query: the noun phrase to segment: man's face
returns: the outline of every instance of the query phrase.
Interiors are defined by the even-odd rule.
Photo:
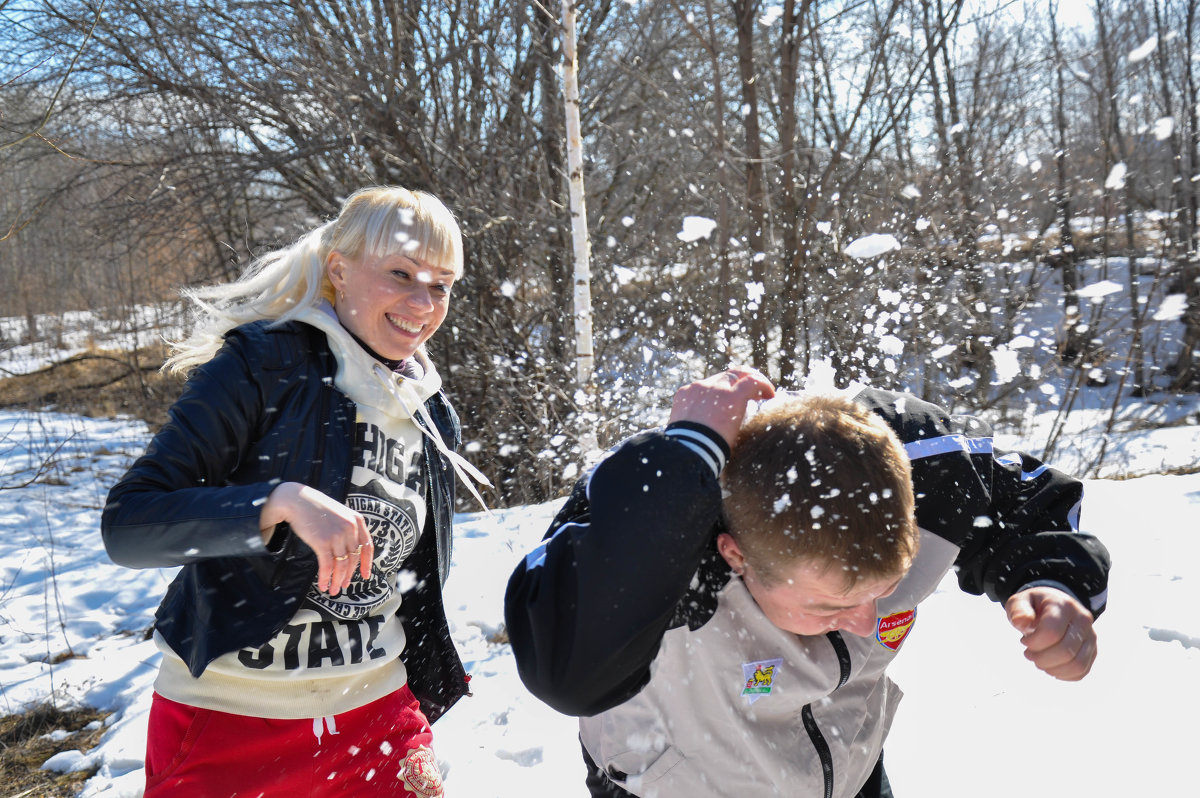
[[[823,634],[833,630],[843,630],[862,637],[874,636],[877,626],[876,602],[894,591],[908,569],[898,575],[875,579],[863,579],[847,590],[845,575],[838,565],[804,560],[785,570],[779,579],[765,583],[751,563],[747,562],[731,537],[723,534],[727,541],[719,540],[719,549],[729,564],[740,574],[747,589],[769,621],[784,631],[807,636]]]

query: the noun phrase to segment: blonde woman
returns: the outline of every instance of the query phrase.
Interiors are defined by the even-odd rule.
[[[445,319],[453,287],[463,270],[461,233],[450,211],[434,196],[393,186],[360,190],[346,200],[337,218],[310,232],[291,246],[264,256],[238,281],[190,292],[199,310],[195,333],[177,345],[166,367],[189,378],[165,425],[109,495],[101,526],[112,561],[135,569],[182,566],[157,611],[154,633],[162,658],[149,721],[145,796],[434,796],[444,794],[428,725],[467,692],[468,678],[450,638],[440,592],[449,567],[455,476],[483,480],[457,453],[460,425],[423,346]]]

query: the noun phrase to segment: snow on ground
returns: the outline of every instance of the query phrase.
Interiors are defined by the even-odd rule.
[[[95,348],[116,348],[127,350],[160,342],[163,337],[178,338],[182,336],[181,309],[177,304],[160,305],[141,305],[119,318],[107,318],[90,311],[74,311],[56,315],[37,315],[33,317],[34,334],[30,336],[30,320],[24,317],[0,317],[0,377],[31,373],[54,361],[59,361]]]
[[[1194,788],[1192,749],[1200,736],[1200,693],[1193,688],[1200,669],[1200,571],[1200,475],[1151,475],[1123,481],[1089,480],[1083,526],[1104,540],[1114,555],[1110,608],[1098,625],[1102,651],[1092,675],[1079,684],[1061,683],[1044,676],[1023,660],[1017,638],[997,605],[960,593],[951,578],[921,607],[919,620],[892,672],[907,694],[886,749],[888,770],[899,796],[957,798],[964,788],[979,796],[1127,795],[1190,794]],[[61,704],[82,703],[112,711],[107,731],[96,749],[59,755],[47,765],[59,769],[100,767],[81,795],[132,798],[141,794],[146,715],[159,654],[143,637],[171,573],[122,569],[108,562],[98,532],[99,511],[108,487],[145,443],[147,432],[141,424],[0,411],[0,474],[4,487],[21,485],[52,452],[54,466],[34,485],[0,492],[0,711],[11,712],[52,697]],[[585,796],[574,722],[533,699],[520,684],[508,646],[488,641],[501,626],[503,587],[516,560],[540,539],[557,504],[548,504],[458,517],[455,557],[446,592],[453,633],[472,677],[473,692],[435,726],[435,748],[445,770],[449,796]],[[1152,457],[1151,466],[1190,465],[1197,451],[1194,425],[1154,431],[1155,446],[1138,446],[1136,434],[1123,441],[1130,458]]]
[[[951,576],[927,602],[891,673],[906,692],[886,748],[887,769],[899,798],[1047,796],[1195,795],[1193,749],[1200,738],[1200,562],[1200,474],[1166,475],[1200,466],[1200,399],[1165,395],[1115,402],[1119,385],[1070,393],[1052,357],[1060,311],[1053,279],[1041,286],[1050,299],[1024,307],[1029,316],[997,365],[995,387],[1028,377],[1033,387],[988,414],[998,422],[997,444],[1041,454],[1055,440],[1049,462],[1088,479],[1082,526],[1105,541],[1113,556],[1109,611],[1099,620],[1100,657],[1083,683],[1059,683],[1031,667],[999,607],[960,592]],[[82,798],[138,798],[142,790],[146,716],[160,654],[144,637],[172,572],[119,569],[108,560],[99,535],[99,515],[108,489],[146,444],[149,433],[141,423],[0,410],[0,713],[10,713],[49,699],[62,705],[83,704],[110,711],[106,732],[95,749],[59,755],[45,765],[59,770],[100,768],[81,793]],[[472,678],[473,697],[465,698],[435,725],[435,746],[451,797],[586,796],[575,722],[545,707],[523,690],[508,646],[493,641],[501,627],[503,586],[519,557],[540,540],[557,506],[553,503],[457,518],[455,554],[445,599],[452,631]],[[50,344],[4,346],[0,374],[24,373],[93,345],[128,346],[128,327],[82,315],[38,323],[62,325],[61,341]],[[1107,304],[1096,333],[1116,361],[1129,349],[1121,319],[1129,304],[1124,292],[1091,300]],[[1179,326],[1168,297],[1153,296],[1147,346],[1170,352]],[[1126,285],[1123,258],[1081,267],[1085,285]],[[132,327],[147,335],[170,311],[141,308]],[[17,342],[24,333],[23,320],[0,319],[0,341]],[[665,394],[647,398],[647,406],[665,406],[674,377],[644,382]]]

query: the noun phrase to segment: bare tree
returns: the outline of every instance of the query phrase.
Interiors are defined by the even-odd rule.
[[[821,251],[817,226],[822,214],[837,215],[842,195],[872,195],[887,190],[880,166],[884,145],[902,123],[924,81],[925,66],[920,59],[908,58],[907,45],[894,31],[905,3],[897,1],[869,6],[861,16],[848,17],[845,24],[861,33],[862,50],[851,50],[831,32],[837,20],[821,17],[818,3],[785,4],[781,34],[779,82],[780,178],[782,284],[777,316],[780,320],[780,381],[793,383],[798,370],[807,374],[815,347],[812,333],[822,315],[828,320],[835,309],[823,306],[813,291],[823,284],[814,265],[835,253]],[[826,341],[836,354],[852,351],[833,324],[825,324]],[[842,75],[851,74],[853,90],[839,90],[834,82]],[[805,88],[806,108],[797,107],[796,84]],[[803,59],[812,65],[805,81],[797,66]],[[808,132],[800,133],[802,120]],[[876,91],[883,84],[888,91]]]
[[[1107,0],[1096,0],[1095,15],[1098,48],[1102,67],[1102,105],[1105,123],[1101,133],[1110,164],[1117,172],[1110,171],[1105,181],[1105,189],[1117,198],[1124,226],[1128,264],[1128,284],[1130,306],[1133,317],[1131,328],[1132,343],[1128,361],[1131,372],[1127,369],[1122,371],[1121,381],[1130,376],[1135,391],[1144,391],[1147,387],[1139,312],[1141,308],[1139,283],[1136,264],[1134,206],[1131,200],[1132,190],[1130,186],[1136,176],[1127,172],[1130,159],[1129,146],[1123,130],[1122,115],[1117,102],[1121,95],[1119,46],[1111,31],[1113,20]]]
[[[280,243],[335,209],[341,196],[366,183],[396,183],[432,191],[446,199],[463,221],[470,263],[446,335],[434,342],[463,404],[483,410],[473,431],[498,455],[490,470],[504,474],[501,490],[538,497],[557,479],[523,452],[541,451],[572,401],[557,388],[565,361],[560,357],[534,365],[541,352],[561,349],[562,303],[548,299],[570,294],[566,263],[565,162],[560,158],[563,121],[555,71],[557,24],[538,4],[454,3],[433,6],[402,0],[363,5],[326,1],[300,3],[283,0],[253,4],[208,0],[186,5],[111,0],[103,5],[64,0],[43,5],[30,19],[48,52],[59,42],[79,41],[96,24],[76,70],[94,90],[74,96],[66,108],[74,117],[101,120],[124,136],[123,184],[99,200],[114,217],[136,200],[139,220],[201,220],[197,235],[175,240],[183,255],[207,264],[192,271],[192,280],[222,279],[239,270],[258,247]],[[603,9],[592,9],[584,25],[584,38],[604,23]],[[523,395],[520,407],[499,398],[511,392]],[[544,389],[516,391],[516,384]]]
[[[745,156],[745,199],[748,216],[747,244],[750,252],[749,283],[758,295],[747,297],[744,307],[750,321],[746,330],[750,340],[753,367],[765,373],[769,371],[768,353],[769,317],[765,303],[767,276],[769,271],[768,260],[772,255],[769,237],[763,139],[759,118],[758,77],[755,56],[755,33],[760,6],[758,0],[729,0],[737,37],[737,60],[742,102]]]
[[[968,4],[960,0],[895,0],[843,3],[686,0],[631,4],[606,0],[578,5],[577,68],[582,102],[565,101],[558,71],[565,57],[558,11],[543,3],[298,0],[164,2],[157,0],[46,0],[23,10],[17,65],[40,65],[3,92],[30,92],[25,119],[6,100],[3,141],[40,133],[0,152],[3,225],[16,231],[0,253],[0,273],[46,278],[41,293],[66,303],[115,301],[114,315],[183,283],[229,278],[259,250],[282,243],[333,211],[344,194],[367,183],[403,183],[444,197],[463,222],[469,263],[444,332],[430,342],[502,502],[554,496],[580,452],[570,429],[579,412],[573,303],[572,221],[588,229],[596,400],[605,409],[604,442],[646,422],[635,414],[670,401],[666,387],[733,359],[747,359],[786,385],[798,384],[819,358],[830,358],[841,379],[862,378],[943,399],[967,393],[979,405],[1020,387],[991,385],[989,351],[1012,335],[1011,320],[1033,285],[1059,272],[1029,268],[999,235],[1034,221],[1042,233],[1057,220],[1066,309],[1070,309],[1094,239],[1071,222],[1104,208],[1100,185],[1116,161],[1130,164],[1122,207],[1137,211],[1174,207],[1178,226],[1196,219],[1196,135],[1190,51],[1195,0],[1159,0],[1176,55],[1131,70],[1117,62],[1151,17],[1133,13],[1105,37],[1120,91],[1169,97],[1179,136],[1175,163],[1136,140],[1152,104],[1114,110],[1103,67],[1051,26],[1046,50],[1030,47],[1030,26],[1012,18],[1011,4]],[[1195,259],[1184,258],[1182,281],[1193,301],[1177,384],[1184,385],[1200,339]],[[894,234],[900,248],[866,260],[846,257],[847,244],[870,233]],[[568,157],[566,112],[579,112],[581,158]],[[1013,165],[1025,152],[1054,152],[1054,171]],[[716,219],[708,237],[683,234],[688,215]],[[1023,90],[1050,92],[1041,127]],[[1168,167],[1189,177],[1182,188],[1148,178]],[[587,202],[572,209],[571,180],[587,181]]]
[[[1170,135],[1171,154],[1175,164],[1173,185],[1176,204],[1175,215],[1178,221],[1177,235],[1182,251],[1179,257],[1181,286],[1186,298],[1183,340],[1172,367],[1174,374],[1171,387],[1177,390],[1200,390],[1200,232],[1197,227],[1200,222],[1200,186],[1194,176],[1200,173],[1200,131],[1196,115],[1200,110],[1197,99],[1197,82],[1195,71],[1197,24],[1197,0],[1184,0],[1183,5],[1180,59],[1176,63],[1182,72],[1179,79],[1181,97],[1178,115],[1173,114],[1169,81],[1173,59],[1168,59],[1166,45],[1168,37],[1164,22],[1164,11],[1156,0],[1153,5],[1156,33],[1162,45],[1157,52],[1157,65],[1162,85],[1162,94],[1168,116],[1176,120]]]
[[[1063,288],[1063,308],[1065,324],[1065,339],[1061,347],[1062,357],[1069,362],[1082,354],[1084,333],[1080,329],[1081,316],[1077,291],[1079,287],[1077,271],[1078,252],[1076,248],[1072,228],[1072,193],[1069,186],[1068,173],[1068,124],[1066,112],[1066,61],[1059,35],[1057,1],[1047,7],[1047,15],[1054,67],[1053,102],[1054,155],[1056,182],[1053,197],[1060,229],[1060,243],[1055,256],[1055,264],[1061,268]]]

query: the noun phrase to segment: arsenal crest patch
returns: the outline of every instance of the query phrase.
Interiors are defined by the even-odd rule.
[[[442,779],[437,762],[431,749],[423,746],[409,751],[401,765],[399,777],[403,785],[411,794],[420,798],[440,798],[444,795]]]
[[[759,699],[770,694],[783,663],[782,657],[777,659],[764,660],[742,664],[744,685],[740,694],[748,699],[748,704],[752,704]]]
[[[891,650],[898,650],[900,646],[915,622],[916,609],[895,613],[879,620],[877,628],[876,637],[880,644]]]

